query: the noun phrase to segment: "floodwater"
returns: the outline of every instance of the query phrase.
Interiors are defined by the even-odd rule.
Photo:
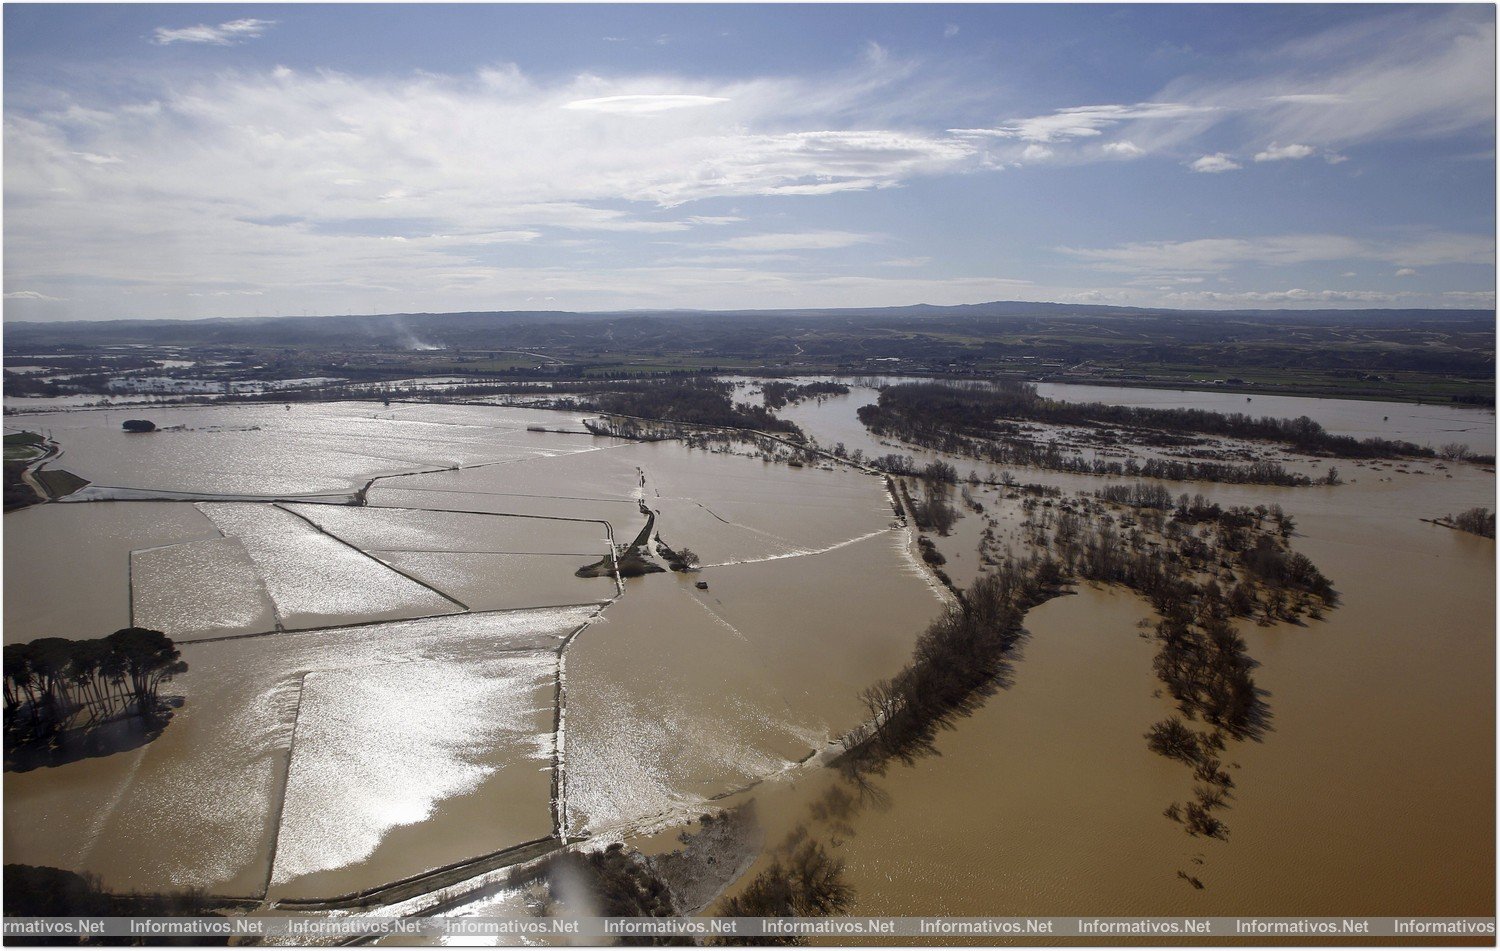
[[[1066,401],[1160,408],[1188,408],[1282,418],[1308,416],[1333,433],[1362,439],[1371,437],[1407,441],[1436,448],[1452,443],[1465,443],[1474,453],[1494,455],[1496,444],[1496,417],[1494,409],[1473,408],[1452,404],[1422,404],[1267,395],[1247,395],[1220,391],[1180,390],[1042,383],[1036,385],[1039,396]],[[859,447],[868,456],[896,451],[895,446],[872,437],[857,420],[856,409],[877,402],[879,390],[841,380],[850,387],[850,394],[805,401],[786,407],[778,414],[795,422],[827,448],[842,440],[850,451]],[[917,378],[892,377],[875,380],[880,383],[928,382]],[[816,378],[797,378],[792,382],[809,382]],[[754,400],[743,391],[738,398]],[[907,453],[918,457],[921,453],[907,449]]]
[[[591,447],[593,437],[528,433],[525,427],[544,421],[554,427],[569,428],[574,419],[561,414],[496,408],[483,415],[467,407],[406,404],[390,407],[367,403],[161,407],[46,413],[8,418],[7,426],[51,433],[64,449],[55,465],[87,478],[98,490],[128,489],[274,498],[355,491],[373,477],[413,471],[500,463],[578,451]],[[127,434],[120,428],[125,418],[148,416],[161,430],[150,434]]]
[[[1495,410],[1446,403],[1424,404],[1268,395],[1252,395],[1219,391],[1154,389],[1076,384],[1038,383],[1039,396],[1071,402],[1107,404],[1153,408],[1184,408],[1282,418],[1311,417],[1331,433],[1355,437],[1408,441],[1438,449],[1449,443],[1465,443],[1478,454],[1495,454]]]
[[[272,631],[277,625],[277,610],[263,582],[257,577],[255,565],[240,538],[225,537],[137,550],[130,555],[132,625],[163,631],[174,639],[188,640]]]
[[[570,829],[617,833],[692,814],[702,802],[789,768],[862,719],[858,691],[899,667],[940,604],[907,553],[904,530],[887,529],[869,538],[825,552],[705,569],[708,590],[699,590],[683,577],[659,574],[625,581],[626,593],[571,648],[566,659],[568,706],[566,762]]]
[[[7,639],[105,633],[136,618],[179,632],[191,670],[168,688],[186,699],[160,738],[109,755],[6,776],[6,860],[98,872],[112,888],[198,885],[220,894],[329,898],[557,833],[608,838],[649,833],[717,803],[757,797],[774,827],[805,821],[808,792],[832,780],[803,762],[861,719],[859,689],[896,671],[941,604],[877,477],[849,470],[797,469],[665,443],[636,444],[525,427],[578,428],[575,416],[502,407],[348,405],[163,410],[157,422],[186,428],[140,438],[117,433],[124,411],[49,414],[44,422],[68,453],[59,464],[101,484],[151,493],[350,497],[369,483],[366,506],[231,501],[56,503],[6,515]],[[1420,521],[1494,501],[1495,477],[1473,465],[1341,465],[1349,484],[1333,487],[1173,486],[1230,504],[1280,504],[1297,519],[1295,543],[1333,579],[1343,605],[1306,627],[1243,628],[1275,718],[1265,742],[1236,744],[1225,758],[1238,764],[1228,843],[1191,839],[1159,812],[1192,792],[1187,770],[1148,752],[1141,734],[1165,711],[1136,622],[1149,613],[1133,595],[1090,587],[1035,609],[1012,685],[937,739],[939,755],[894,768],[877,781],[884,798],[838,836],[861,914],[1493,914],[1494,862],[1494,543]],[[701,556],[701,574],[579,580],[571,572],[639,533],[653,510],[657,540]],[[933,456],[872,440],[853,416],[873,390],[789,408],[786,412],[824,445]],[[1456,442],[1449,414],[1481,421],[1461,438],[1477,451],[1493,451],[1493,416],[1446,408],[1424,428],[1415,414],[1388,438]],[[975,550],[986,516],[969,511],[941,546],[959,582],[983,570]],[[1020,550],[1019,522],[989,489],[978,493],[1005,544]],[[1090,492],[1107,480],[1019,470],[1017,478]],[[1298,400],[1307,416],[1335,419],[1319,400]],[[1200,892],[1176,877],[1180,869],[1204,881]]]
[[[271,883],[274,858],[277,894],[311,895],[309,886],[326,886],[330,897],[445,864],[526,841],[549,830],[550,763],[537,758],[552,742],[552,709],[537,714],[539,692],[549,700],[556,649],[597,610],[587,607],[454,616],[184,645],[189,671],[165,690],[187,698],[159,738],[133,750],[5,776],[5,859],[96,872],[113,889],[201,887],[218,894],[259,898]],[[381,853],[380,846],[415,823],[426,832],[420,850]],[[304,738],[332,759],[290,762]]]
[[[9,643],[47,636],[100,637],[131,624],[131,551],[191,541],[203,541],[220,538],[212,522],[191,506],[152,502],[35,506],[4,515],[4,587],[5,591],[4,642]]]
[[[1135,625],[1151,611],[1132,594],[1087,586],[1033,610],[1012,685],[937,740],[937,754],[877,778],[879,803],[861,812],[849,830],[831,832],[858,897],[851,914],[1047,915],[1493,915],[1495,906],[1495,543],[1420,520],[1495,502],[1495,476],[1476,466],[1344,466],[1346,485],[1335,487],[1182,486],[1228,505],[1280,503],[1297,521],[1294,543],[1333,580],[1343,602],[1324,619],[1301,626],[1240,625],[1275,719],[1263,742],[1233,743],[1223,758],[1238,765],[1227,843],[1192,838],[1160,814],[1164,805],[1193,795],[1187,770],[1148,751],[1142,734],[1168,710],[1151,669],[1152,649]],[[767,791],[763,805],[778,832],[808,821],[808,806],[826,780]],[[1018,469],[1019,479],[1092,492],[1104,479]],[[1433,418],[1394,437],[1435,444],[1453,440],[1449,418]],[[938,546],[950,555],[974,539],[972,513]],[[1466,436],[1476,451],[1492,451],[1493,415]],[[837,416],[831,401],[799,409],[809,422]],[[825,445],[849,431],[844,419],[814,432]],[[1199,891],[1177,876],[1179,869],[1204,882]],[[1304,400],[1304,412],[1318,419],[1318,400]]]
[[[515,843],[547,837],[553,831],[550,804],[556,656],[549,652],[523,652],[464,662],[418,662],[311,672],[304,676],[279,841],[272,878],[273,895],[313,897],[344,894],[367,886],[370,865],[398,878],[464,858],[473,841],[455,853],[442,827],[456,831],[461,821],[507,829]],[[432,829],[422,828],[444,802],[449,814]],[[393,831],[402,828],[420,829],[420,834],[387,843]]]
[[[221,407],[156,414],[168,430],[128,442],[112,412],[58,414],[10,422],[51,431],[65,448],[65,464],[94,481],[88,496],[184,500],[51,503],[7,518],[12,603],[97,601],[96,613],[171,630],[191,668],[167,689],[185,699],[159,738],[112,754],[7,776],[6,859],[92,871],[116,888],[204,887],[218,895],[331,898],[550,836],[611,834],[699,813],[710,800],[792,767],[861,719],[857,691],[899,664],[940,602],[911,558],[908,532],[895,524],[881,479],[860,472],[791,468],[664,443],[644,444],[526,428],[578,429],[571,415],[505,408],[344,404],[316,407]],[[701,555],[700,575],[658,574],[625,582],[574,575],[638,533],[654,511],[657,540]],[[15,556],[57,556],[82,548],[109,584],[86,586]],[[120,541],[89,551],[91,533],[116,524]],[[36,620],[11,636],[59,633]]]

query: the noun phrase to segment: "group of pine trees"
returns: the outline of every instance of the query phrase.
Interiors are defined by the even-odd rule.
[[[189,668],[172,640],[160,631],[130,626],[103,638],[74,640],[53,636],[3,647],[4,712],[7,744],[48,743],[69,729],[86,728],[126,715],[153,716],[161,710],[160,686]]]

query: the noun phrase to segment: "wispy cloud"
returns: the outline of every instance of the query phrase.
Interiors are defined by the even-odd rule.
[[[1409,268],[1445,264],[1492,265],[1495,252],[1495,241],[1490,235],[1455,233],[1430,233],[1397,240],[1380,241],[1337,235],[1308,234],[1250,238],[1213,238],[1184,241],[1138,242],[1097,249],[1064,247],[1057,250],[1110,271],[1172,273],[1221,272],[1240,265],[1287,266],[1316,262],[1356,260],[1374,260]]]
[[[577,100],[563,104],[564,109],[628,115],[648,115],[679,109],[712,105],[730,101],[724,97],[672,94],[633,94]]]
[[[1389,304],[1398,302],[1409,295],[1401,293],[1364,290],[1319,290],[1292,288],[1288,290],[1223,292],[1205,290],[1176,292],[1165,295],[1167,300],[1179,306],[1190,306],[1208,304],[1267,304],[1300,306],[1339,303]]]
[[[803,250],[824,250],[844,248],[880,240],[880,236],[843,231],[811,231],[796,233],[771,233],[743,236],[717,242],[712,246],[725,249],[764,252],[773,252]]]
[[[194,43],[226,46],[259,37],[277,21],[252,18],[245,18],[225,22],[215,26],[203,24],[181,28],[159,27],[154,30],[153,41],[161,46],[176,43]]]
[[[1495,36],[1493,21],[1461,8],[1444,8],[1439,13],[1395,10],[1336,27],[1258,54],[1251,72],[1227,62],[1212,74],[1188,74],[1171,81],[1149,101],[1071,106],[1032,116],[1005,120],[989,127],[952,128],[948,133],[966,139],[1016,140],[1015,157],[1024,143],[1043,143],[1054,150],[1053,161],[1075,163],[1147,154],[1171,155],[1180,161],[1192,155],[1265,154],[1263,161],[1299,158],[1321,153],[1331,162],[1343,161],[1339,150],[1370,142],[1492,131],[1495,118],[1493,91]],[[1098,140],[1111,131],[1136,151]],[[1196,171],[1231,171],[1222,161],[1210,161]],[[1266,141],[1293,143],[1267,148]]]
[[[20,291],[7,292],[3,295],[5,300],[42,302],[56,302],[64,299],[51,296],[32,290],[22,290]]]
[[[715,198],[815,198],[898,186],[929,175],[982,170],[973,145],[900,117],[928,115],[935,96],[925,83],[907,83],[904,66],[860,61],[842,72],[820,73],[815,79],[753,78],[732,81],[587,76],[541,82],[512,67],[495,67],[466,75],[355,76],[329,70],[222,71],[141,88],[139,99],[53,103],[6,113],[7,278],[14,285],[70,298],[80,259],[94,288],[130,283],[109,298],[110,314],[131,307],[131,299],[180,300],[204,289],[205,275],[237,287],[267,288],[266,304],[408,293],[396,306],[421,306],[424,299],[468,302],[507,286],[559,293],[557,276],[515,266],[517,248],[556,267],[590,263],[569,290],[576,305],[595,264],[567,256],[594,253],[576,235],[602,236],[616,252],[631,248],[630,237],[740,224],[738,213],[673,215],[681,204]],[[725,255],[823,251],[870,241],[869,236],[818,228],[747,236],[716,250]],[[571,102],[660,106],[663,87],[707,108],[668,108],[651,114],[650,121],[622,121],[621,114]],[[635,295],[635,301],[670,301],[666,286],[598,278],[603,287]],[[700,303],[706,295],[730,295],[732,281],[692,283]]]
[[[1102,135],[1104,130],[1131,120],[1150,120],[1173,119],[1215,111],[1215,106],[1198,106],[1169,102],[1149,103],[1130,105],[1100,105],[1063,108],[1048,114],[1012,120],[993,128],[948,130],[957,135],[1014,138],[1029,142],[1048,143]]]

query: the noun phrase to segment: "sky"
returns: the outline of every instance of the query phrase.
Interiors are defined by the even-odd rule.
[[[4,317],[7,321],[507,310],[848,307],[1031,300],[1189,308],[1495,307],[1495,7],[1491,5],[294,5],[6,5],[4,9]]]

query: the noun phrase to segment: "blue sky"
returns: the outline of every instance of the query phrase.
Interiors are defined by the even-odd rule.
[[[473,310],[871,306],[1018,299],[1183,307],[1494,307],[1495,205],[1494,6],[924,5],[796,6],[334,5],[6,5],[5,10],[5,319],[88,319]]]

